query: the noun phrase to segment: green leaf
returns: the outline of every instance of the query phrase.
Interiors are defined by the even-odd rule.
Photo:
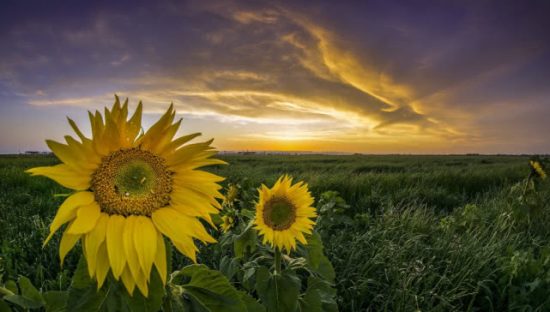
[[[309,264],[312,268],[317,269],[320,263],[323,256],[323,246],[322,241],[320,235],[315,231],[312,235],[307,238],[306,253],[306,258]]]
[[[15,294],[19,294],[19,290],[15,281],[11,280],[10,280],[6,282],[5,287],[5,288],[9,290]]]
[[[92,280],[88,274],[86,261],[84,257],[81,255],[77,268],[74,273],[71,285],[68,292],[67,307],[67,311],[100,311],[103,303],[110,290],[111,285],[107,285],[101,289],[97,290],[96,282]]]
[[[247,293],[243,291],[239,291],[239,294],[241,299],[245,304],[247,308],[247,312],[265,312],[266,310],[258,301]]]
[[[303,252],[307,261],[309,269],[314,272],[318,274],[331,283],[334,282],[335,276],[334,269],[330,261],[324,254],[324,249],[322,241],[320,236],[316,231],[310,236],[308,238],[308,244]]]
[[[334,312],[339,311],[335,300],[336,296],[336,290],[326,281],[316,277],[310,276],[307,281],[308,285],[306,292],[300,303],[308,308],[302,308],[302,311],[313,311]]]
[[[8,289],[3,287],[0,287],[0,298],[7,295],[14,295],[15,293]]]
[[[24,309],[37,309],[43,306],[42,302],[37,302],[21,295],[10,295],[3,297],[4,300],[17,305]]]
[[[0,301],[0,312],[10,312],[12,311],[8,304],[5,302],[1,300]]]
[[[254,219],[256,212],[255,210],[246,209],[242,209],[244,210],[241,210],[240,214],[245,217],[249,219]]]
[[[299,302],[300,306],[300,311],[317,312],[323,312],[322,307],[321,298],[318,292],[308,289],[304,295],[300,300]]]
[[[227,280],[231,280],[239,270],[239,260],[235,258],[227,257],[229,256],[224,256],[221,261],[220,266],[220,271],[229,279]]]
[[[254,222],[250,222],[245,229],[240,235],[236,236],[234,243],[234,249],[235,257],[242,258],[247,250],[251,253],[255,251],[257,246],[257,235],[255,230],[253,227]]]
[[[279,312],[294,311],[297,309],[297,305],[301,282],[298,277],[296,277],[292,271],[285,270],[280,274],[271,274],[266,267],[260,267],[256,273],[256,289],[262,303],[267,307],[267,311],[272,312]]]
[[[41,307],[44,305],[44,301],[39,291],[34,287],[29,279],[23,276],[21,276],[18,280],[20,291],[20,295],[8,295],[3,297],[4,300],[10,302],[19,306],[25,309],[36,309]],[[13,288],[12,284],[9,288]]]
[[[43,298],[45,302],[45,308],[46,312],[64,312],[66,307],[67,300],[69,295],[67,291],[49,291],[42,294]]]
[[[326,256],[323,256],[320,261],[319,266],[315,271],[316,272],[321,276],[328,281],[332,283],[334,283],[335,277],[335,272],[331,262],[330,261]]]
[[[246,311],[246,306],[242,300],[237,290],[231,285],[226,277],[220,271],[211,270],[204,265],[190,265],[174,273],[172,282],[174,283],[172,293],[177,295],[172,298],[175,302],[172,303],[173,311],[210,311],[214,312],[218,311],[237,312]]]
[[[21,276],[18,280],[19,287],[21,291],[21,295],[24,297],[34,301],[38,304],[43,305],[44,301],[40,293],[32,284],[32,283],[27,277]]]

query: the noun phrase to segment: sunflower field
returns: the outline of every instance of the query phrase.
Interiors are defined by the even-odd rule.
[[[75,134],[64,142],[46,141],[54,155],[0,155],[0,311],[435,311],[550,311],[550,183],[546,174],[547,160],[542,157],[461,155],[454,156],[217,154],[212,141],[201,141],[198,134],[176,135],[181,125],[172,107],[149,129],[141,128],[141,103],[132,114],[120,100],[104,112],[90,113],[91,136],[86,137],[73,120],[68,121]]]

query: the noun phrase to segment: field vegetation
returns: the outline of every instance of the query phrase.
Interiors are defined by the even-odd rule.
[[[320,213],[316,228],[322,239],[326,254],[334,267],[336,299],[340,311],[550,311],[550,188],[547,181],[533,174],[526,156],[372,156],[357,155],[341,156],[318,155],[221,155],[231,165],[210,167],[210,171],[227,178],[222,184],[238,189],[239,206],[252,208],[260,183],[272,185],[279,176],[286,173],[307,182],[316,200],[315,205]],[[45,290],[62,290],[67,288],[77,265],[79,252],[71,252],[61,268],[58,258],[58,236],[43,249],[42,244],[48,232],[48,227],[67,190],[45,178],[31,178],[24,169],[58,163],[56,158],[48,156],[1,156],[0,161],[0,283],[26,275],[36,287]],[[224,253],[230,253],[221,242],[216,248],[203,248],[197,261],[224,272],[232,281],[239,280],[224,261]],[[174,255],[173,262],[183,264],[186,260],[182,256]]]

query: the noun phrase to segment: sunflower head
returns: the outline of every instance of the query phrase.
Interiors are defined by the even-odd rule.
[[[530,160],[530,166],[532,170],[532,172],[540,178],[544,180],[547,178],[547,173],[546,175],[545,169],[542,163],[538,160]]]
[[[33,168],[28,170],[32,175],[45,176],[74,191],[59,208],[52,222],[45,245],[57,230],[67,223],[60,244],[60,254],[61,262],[77,242],[81,241],[90,276],[96,279],[100,288],[110,271],[116,281],[120,278],[131,295],[136,287],[147,297],[151,271],[154,266],[165,283],[167,274],[164,236],[168,238],[177,249],[192,260],[196,261],[195,239],[209,243],[216,242],[206,231],[200,218],[213,226],[211,214],[217,214],[221,206],[217,199],[223,199],[218,183],[224,179],[199,169],[204,166],[225,163],[212,157],[217,153],[210,145],[212,140],[200,143],[187,144],[200,133],[174,138],[182,120],[174,122],[175,112],[172,105],[146,133],[141,132],[142,106],[140,102],[132,117],[128,119],[128,102],[121,104],[117,96],[112,109],[106,109],[103,115],[99,112],[89,113],[92,136],[87,138],[72,119],[67,119],[78,137],[66,136],[66,144],[47,140],[48,146],[62,163],[54,166]]]
[[[232,204],[237,198],[238,196],[239,190],[238,186],[234,185],[235,184],[231,184],[227,187],[227,191],[223,201],[223,204],[226,205]]]
[[[259,199],[256,205],[255,227],[263,237],[263,244],[270,243],[272,247],[289,252],[296,248],[296,241],[307,244],[304,234],[311,234],[315,223],[312,219],[317,216],[316,210],[312,205],[314,200],[309,191],[306,183],[300,182],[292,185],[292,178],[286,175],[279,178],[272,188],[262,185],[259,191]]]
[[[226,215],[221,217],[222,221],[221,228],[224,233],[228,232],[234,225],[234,218],[231,216]]]

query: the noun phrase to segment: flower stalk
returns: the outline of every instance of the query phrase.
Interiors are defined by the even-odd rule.
[[[280,249],[277,246],[275,249],[274,262],[275,260],[275,275],[280,275],[281,273],[281,259],[282,257]]]

